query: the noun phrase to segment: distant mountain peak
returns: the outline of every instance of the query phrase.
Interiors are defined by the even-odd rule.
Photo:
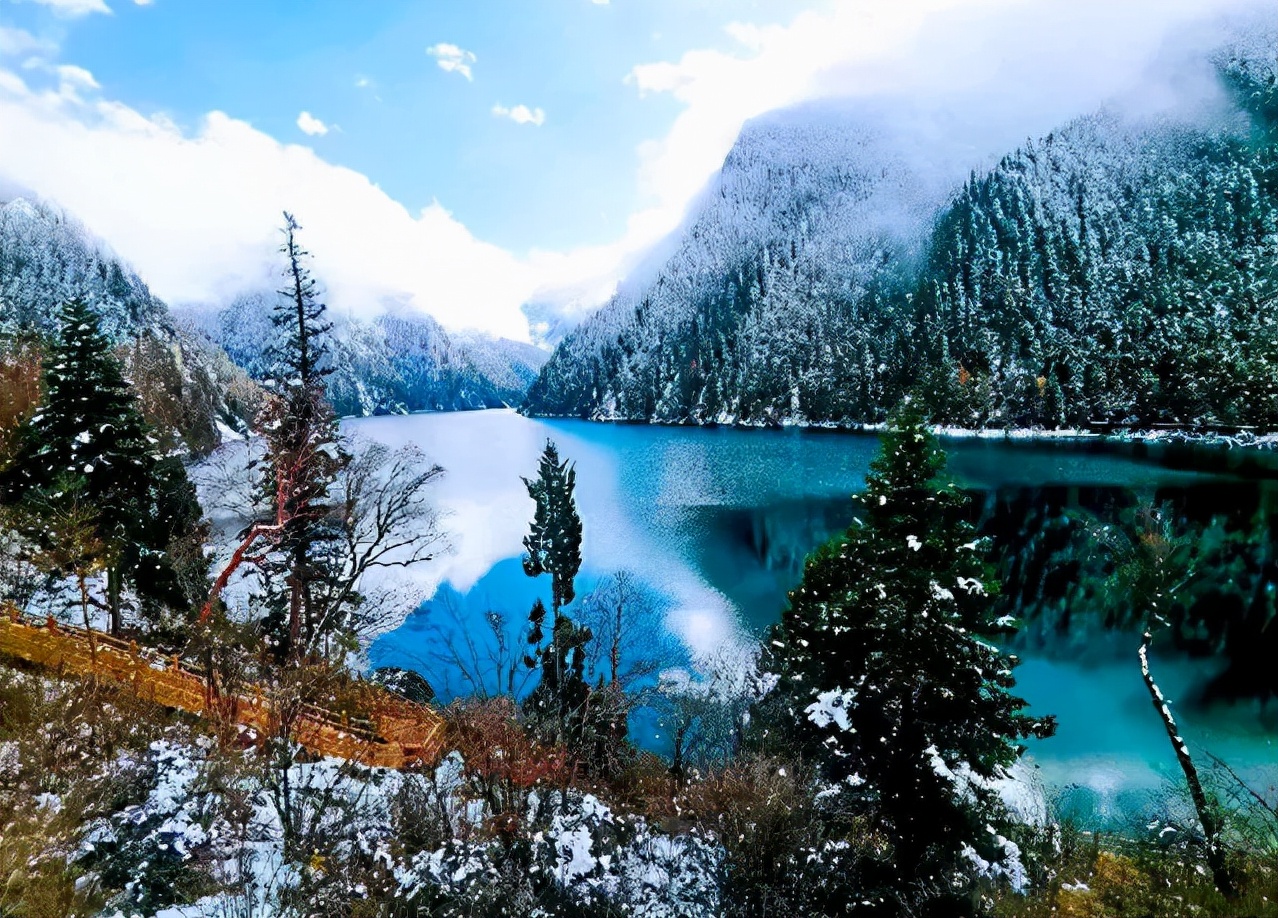
[[[326,385],[335,409],[341,416],[361,416],[431,410],[460,410],[519,405],[548,353],[537,348],[478,333],[448,333],[434,318],[408,304],[391,302],[369,319],[335,307],[328,313],[333,326]],[[217,344],[254,378],[263,379],[270,373],[267,350],[276,333],[270,318],[277,296],[272,290],[242,293],[223,308],[190,308],[178,314]]]

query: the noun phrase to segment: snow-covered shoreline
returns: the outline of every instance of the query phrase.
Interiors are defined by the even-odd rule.
[[[931,429],[940,438],[955,440],[987,440],[1029,442],[1155,443],[1266,450],[1278,449],[1278,432],[1259,434],[1248,432],[1235,433],[1199,432],[1181,429],[1148,429],[1136,427],[1104,432],[1079,428],[1052,429],[1015,427],[1003,428],[968,428],[935,424]],[[685,421],[631,418],[598,413],[588,418],[571,415],[526,413],[527,417],[543,420],[577,420],[603,424],[696,428],[709,429],[725,428],[741,430],[796,430],[818,433],[877,434],[887,429],[886,422],[866,423],[825,421],[815,422],[788,417],[771,420],[745,420],[722,418],[711,421]]]

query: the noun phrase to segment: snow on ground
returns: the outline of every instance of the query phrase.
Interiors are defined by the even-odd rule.
[[[322,800],[327,806],[302,813],[316,831],[338,834],[391,871],[398,885],[398,897],[410,903],[448,893],[463,901],[493,885],[506,855],[501,843],[469,831],[487,816],[482,804],[467,798],[460,757],[454,752],[428,774],[405,774],[378,769],[351,771],[345,763],[330,759],[290,768],[289,778],[303,806]],[[618,816],[596,796],[571,791],[566,804],[557,792],[530,800],[527,826],[543,825],[531,835],[534,874],[545,875],[568,897],[585,906],[613,900],[654,918],[694,918],[718,913],[717,871],[723,852],[712,841],[693,834],[674,837],[658,833],[643,820]],[[281,815],[270,793],[260,788],[252,796],[253,812],[245,833],[233,846],[217,840],[233,835],[229,826],[202,828],[193,816],[200,809],[202,795],[193,791],[200,763],[199,753],[157,742],[151,751],[158,767],[156,784],[144,803],[121,813],[114,822],[148,827],[148,838],[185,857],[200,846],[217,856],[217,878],[232,890],[158,912],[158,918],[219,918],[231,914],[276,915],[286,894],[302,880],[305,868],[285,863]],[[412,781],[458,829],[453,840],[403,861],[393,854],[391,800]],[[86,847],[110,841],[112,828],[90,831]],[[548,822],[539,822],[538,811],[552,813]]]

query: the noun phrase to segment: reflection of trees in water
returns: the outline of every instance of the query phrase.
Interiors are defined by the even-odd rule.
[[[814,547],[821,544],[851,521],[850,507],[834,506],[821,502],[799,502],[778,507],[766,512],[750,512],[749,517],[748,544],[766,569],[776,571],[790,571],[797,575],[801,574],[806,559]]]
[[[1091,636],[1106,630],[1136,630],[1132,607],[1120,592],[1107,587],[1112,561],[1094,544],[1096,527],[1120,526],[1139,504],[1166,505],[1174,515],[1176,532],[1191,541],[1197,573],[1169,613],[1174,646],[1193,657],[1224,657],[1227,668],[1207,689],[1215,697],[1266,697],[1278,690],[1278,678],[1269,664],[1278,648],[1278,630],[1269,627],[1275,615],[1275,588],[1278,572],[1272,548],[1277,509],[1274,489],[1257,482],[1210,482],[1187,487],[1166,487],[1139,493],[1127,490],[1092,488],[1048,488],[987,493],[981,527],[995,538],[1008,611],[1026,620],[1021,642],[1050,652],[1079,655]]]
[[[1271,665],[1278,648],[1278,627],[1270,627],[1277,611],[1275,589],[1278,573],[1273,546],[1278,507],[1274,489],[1257,482],[1211,482],[1188,487],[1165,487],[1141,493],[1117,489],[1076,487],[987,492],[982,515],[982,530],[994,538],[1007,611],[1025,619],[1021,645],[1071,657],[1092,649],[1089,639],[1101,631],[1138,629],[1125,596],[1107,586],[1112,562],[1095,544],[1095,528],[1120,525],[1139,504],[1166,505],[1174,514],[1176,531],[1191,542],[1198,574],[1180,595],[1169,616],[1174,646],[1193,657],[1224,657],[1227,668],[1207,689],[1209,697],[1267,697],[1278,692],[1278,674]]]
[[[1228,664],[1206,689],[1209,698],[1269,697],[1278,693],[1278,674],[1271,662],[1278,657],[1278,593],[1278,490],[1266,482],[1233,480],[1141,489],[1078,485],[994,489],[978,492],[976,506],[981,533],[992,538],[1005,611],[1024,620],[1016,645],[1055,657],[1072,658],[1131,651],[1126,643],[1095,642],[1101,633],[1136,633],[1139,626],[1125,597],[1108,586],[1111,562],[1095,543],[1095,528],[1118,525],[1141,504],[1167,504],[1175,514],[1177,530],[1193,541],[1198,574],[1171,612],[1170,644],[1193,658],[1223,657]],[[791,584],[799,580],[806,555],[852,521],[850,501],[791,501],[763,508],[715,510],[714,537],[702,551],[725,551],[737,564],[718,559],[722,576],[746,562]]]

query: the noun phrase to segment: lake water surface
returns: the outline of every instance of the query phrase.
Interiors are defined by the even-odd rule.
[[[370,648],[372,663],[420,669],[444,697],[474,688],[441,661],[441,635],[482,634],[485,617],[494,611],[517,623],[546,586],[523,575],[518,557],[533,507],[520,477],[534,475],[540,450],[549,437],[577,467],[577,499],[584,529],[581,595],[600,577],[625,568],[661,602],[666,626],[693,658],[752,642],[778,617],[807,553],[851,520],[850,494],[860,489],[878,443],[875,435],[777,430],[698,429],[528,419],[508,410],[366,419],[346,423],[347,432],[393,444],[414,442],[448,471],[436,495],[453,548],[429,569],[433,599]],[[1142,808],[1141,801],[1178,774],[1165,736],[1141,683],[1132,634],[1102,634],[1069,648],[1044,647],[1023,651],[1017,686],[1034,710],[1059,715],[1059,735],[1029,750],[1045,784],[1072,794],[1098,813]],[[1129,494],[1151,497],[1169,489],[1210,501],[1268,502],[1278,479],[1267,456],[1233,451],[1078,442],[959,439],[946,441],[952,476],[966,487],[989,494]],[[1253,701],[1205,706],[1184,701],[1175,707],[1192,747],[1217,754],[1262,785],[1272,779],[1278,716]],[[1191,699],[1220,666],[1213,660],[1191,660],[1167,648],[1155,658],[1156,673],[1172,700]],[[481,638],[473,660],[486,651]]]

